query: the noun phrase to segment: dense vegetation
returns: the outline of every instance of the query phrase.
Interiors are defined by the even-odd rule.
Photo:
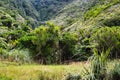
[[[49,20],[55,16],[59,11],[60,10],[67,4],[73,1],[71,0],[20,0],[22,1],[16,0],[0,0],[0,9],[4,10],[11,14],[12,15],[19,16],[17,15],[21,16],[20,19],[21,21],[21,18],[26,20],[29,21],[29,25],[33,27],[34,28],[42,24],[45,24],[43,23],[47,20]]]
[[[68,0],[20,0],[22,1],[16,0],[6,0],[2,1],[0,0],[0,60],[4,62],[5,61],[13,63],[18,63],[18,65],[29,63],[50,64],[66,64],[71,62],[86,61],[88,60],[89,64],[89,67],[84,67],[82,73],[78,75],[69,74],[68,76],[64,76],[66,80],[80,80],[78,79],[87,80],[118,80],[120,77],[120,64],[119,59],[117,64],[111,60],[120,58],[120,0],[100,0],[102,1],[96,0],[74,0],[76,1]],[[45,79],[51,80],[51,77],[45,76],[40,72],[40,80],[47,80]],[[10,76],[3,76],[3,74],[0,74],[0,78],[4,80],[11,80],[12,78],[9,79]],[[59,80],[63,78],[56,79],[56,74],[52,75],[55,80]],[[112,68],[108,66],[111,64]]]

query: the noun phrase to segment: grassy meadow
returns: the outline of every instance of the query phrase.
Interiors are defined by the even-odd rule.
[[[25,64],[20,65],[17,63],[6,62],[4,61],[5,62],[0,62],[0,80],[73,80],[71,79],[67,79],[68,76],[73,75],[73,76],[78,75],[82,76],[84,72],[85,68],[89,68],[90,64],[89,66],[90,63],[86,62],[80,62],[63,65],[48,65],[32,64]],[[120,60],[111,60],[113,61],[109,61],[106,68],[107,68],[107,74],[111,73],[111,71],[116,71],[114,70],[113,70],[115,66],[117,63],[120,64]],[[77,80],[79,79],[74,79]]]
[[[73,64],[75,63],[68,65],[39,65],[35,64],[29,65],[31,64],[20,65],[16,63],[2,62],[0,64],[0,80],[65,80],[65,79],[68,75],[69,74],[80,74],[82,70],[84,65],[86,64],[83,63],[77,63]]]

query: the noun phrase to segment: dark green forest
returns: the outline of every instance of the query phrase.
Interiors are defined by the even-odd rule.
[[[119,80],[120,78],[120,61],[119,63],[120,55],[120,1],[118,0],[0,0],[0,61],[6,61],[12,63],[12,62],[21,64],[33,64],[33,63],[45,65],[61,65],[68,64],[72,62],[90,62],[91,67],[89,68],[84,68],[83,74],[82,78],[81,76],[77,76],[71,75],[67,76],[66,80]],[[119,62],[116,67],[115,67],[108,73],[107,74],[106,65],[110,62],[115,63],[114,60],[116,60]],[[60,79],[44,79],[40,78],[39,80],[62,80]],[[0,80],[14,80],[12,79],[3,79],[1,78]],[[33,80],[31,79],[24,79],[27,80]]]

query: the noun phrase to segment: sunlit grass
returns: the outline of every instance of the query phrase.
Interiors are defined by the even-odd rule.
[[[9,66],[1,63],[0,65],[1,67],[0,68],[0,77],[4,78],[6,79],[0,79],[1,80],[9,80],[7,79],[12,80],[64,80],[66,76],[70,73],[71,74],[80,74],[83,68],[84,63],[83,65],[82,63],[75,65],[77,64],[65,65],[23,65],[19,66],[15,65],[9,65]],[[3,65],[2,67],[1,65]]]
[[[81,76],[82,76],[82,73],[85,67],[87,68],[87,66],[88,68],[90,63],[81,62],[73,64],[65,65],[43,65],[33,64],[29,64],[19,65],[18,63],[4,62],[0,62],[0,80],[65,80],[68,75],[70,74],[75,75],[73,74],[77,74]],[[107,68],[107,73],[109,73],[114,67],[116,63],[120,63],[120,60],[112,60],[111,62],[111,59],[108,63]]]

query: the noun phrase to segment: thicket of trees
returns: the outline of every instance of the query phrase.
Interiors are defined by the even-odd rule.
[[[1,32],[0,37],[0,42],[1,40],[0,47],[0,53],[2,57],[1,59],[8,59],[12,61],[23,61],[28,62],[32,60],[34,60],[40,63],[47,64],[58,64],[63,63],[69,61],[80,61],[87,60],[93,53],[92,49],[95,48],[97,49],[99,53],[104,50],[105,51],[111,48],[110,54],[109,57],[112,58],[119,58],[120,56],[119,52],[120,52],[119,48],[120,46],[120,27],[118,26],[107,27],[86,29],[82,28],[75,32],[66,31],[66,32],[62,30],[62,27],[54,25],[54,24],[49,22],[45,24],[47,25],[41,26],[33,30],[28,26],[28,23],[24,24],[17,24],[15,23],[13,18],[5,16],[1,16],[1,24],[0,28],[1,28],[3,32]],[[24,52],[24,54],[21,53]]]
[[[2,30],[6,30],[7,27],[8,31],[1,32],[0,37],[0,42],[1,40],[0,47],[0,53],[2,57],[2,59],[9,59],[12,61],[28,61],[28,63],[30,59],[30,62],[32,59],[40,63],[47,64],[58,64],[63,63],[67,61],[80,61],[87,60],[93,53],[92,49],[95,48],[97,49],[99,53],[104,50],[105,51],[109,49],[110,48],[111,49],[109,57],[112,58],[119,58],[120,56],[119,52],[120,52],[119,48],[120,46],[120,28],[119,26],[107,27],[98,28],[84,29],[79,29],[78,31],[74,32],[66,32],[62,30],[62,27],[58,26],[55,25],[49,22],[46,25],[42,26],[39,27],[33,30],[26,24],[16,25],[12,25],[15,23],[13,22],[9,23],[6,16],[5,18],[1,17],[1,26]],[[28,59],[28,60],[25,60],[25,58]],[[24,52],[24,54],[21,53]],[[17,52],[16,54],[14,53]],[[15,54],[10,54],[13,53]],[[4,24],[3,22],[4,20]]]
[[[34,29],[30,28],[30,25],[28,25],[32,22],[28,20],[29,21],[24,20],[22,22],[19,20],[16,19],[18,18],[22,19],[18,16],[16,11],[12,10],[9,11],[11,12],[8,12],[3,9],[1,9],[0,12],[0,43],[0,51],[1,59],[10,59],[10,61],[23,61],[28,62],[32,60],[36,61],[40,63],[47,64],[58,64],[66,62],[71,60],[74,61],[80,61],[87,60],[93,53],[92,49],[95,48],[97,49],[99,54],[102,52],[100,51],[105,51],[109,49],[110,48],[111,49],[110,53],[109,58],[119,58],[120,56],[120,49],[119,51],[120,45],[120,27],[119,23],[120,19],[119,17],[115,17],[111,19],[106,19],[101,22],[101,23],[103,26],[104,27],[100,27],[94,26],[96,27],[80,28],[79,30],[75,31],[65,31],[64,32],[63,27],[57,26],[49,22],[44,25]],[[105,10],[107,6],[104,7],[99,9],[98,10],[98,7],[94,7],[87,12],[85,16],[89,18],[85,18],[88,19],[91,17],[94,17],[99,13],[99,10],[102,11],[104,8]],[[74,20],[70,21],[68,20],[69,24],[73,24],[74,22]],[[93,11],[98,12],[96,15],[96,12],[94,16],[90,13],[95,12]],[[115,0],[114,4],[118,2],[118,0]],[[25,58],[27,59],[29,60],[25,60]]]
[[[32,31],[28,34],[20,38],[18,41],[19,46],[21,46],[23,48],[28,48],[33,52],[31,53],[34,59],[41,62],[42,63],[46,64],[55,63],[62,63],[63,61],[70,60],[70,58],[74,55],[74,51],[76,46],[78,42],[78,34],[69,32],[62,32],[61,27],[57,26],[55,26],[55,25],[51,23],[47,23],[47,26],[41,26]]]

